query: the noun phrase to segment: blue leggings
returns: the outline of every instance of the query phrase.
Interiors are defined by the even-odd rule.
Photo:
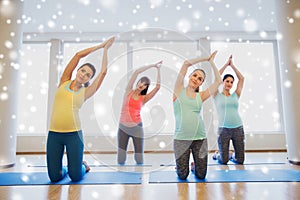
[[[83,158],[83,154],[84,146],[83,142],[82,131],[62,133],[57,132],[49,131],[47,141],[47,165],[48,173],[49,177],[52,182],[58,182],[66,176],[67,172],[72,181],[80,181],[83,177],[86,172],[86,167],[82,164]],[[68,167],[62,167],[62,163],[65,147],[66,148]]]

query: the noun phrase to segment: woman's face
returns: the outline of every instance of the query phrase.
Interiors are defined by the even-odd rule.
[[[86,65],[84,66],[79,69],[78,70],[76,74],[76,78],[77,82],[82,83],[80,84],[84,84],[86,83],[90,80],[93,75],[93,70],[88,66]]]
[[[147,88],[147,83],[145,82],[139,81],[137,84],[136,89],[140,91],[142,91]]]
[[[198,88],[203,83],[205,76],[203,72],[199,70],[194,71],[190,76],[189,79],[189,85],[194,88]]]
[[[223,82],[223,86],[225,90],[230,90],[232,88],[234,80],[232,77],[227,77]]]

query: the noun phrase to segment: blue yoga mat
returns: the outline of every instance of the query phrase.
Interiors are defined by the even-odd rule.
[[[285,162],[253,162],[249,163],[245,163],[242,165],[282,165],[287,163]],[[208,167],[211,166],[220,166],[221,164],[216,161],[215,163],[210,163],[209,162]],[[162,166],[168,166],[166,167],[172,166],[176,166],[176,164],[175,163],[167,164],[162,163],[162,164],[159,165]],[[237,165],[236,163],[230,162],[225,165]]]
[[[300,182],[300,171],[294,170],[267,170],[264,172],[261,170],[209,170],[205,179],[197,179],[194,173],[191,172],[186,180],[180,180],[177,175],[175,171],[159,171],[151,172],[149,178],[149,183],[168,183],[191,182],[191,183],[198,182],[254,182]]]
[[[27,173],[17,172],[4,172],[0,174],[0,186],[5,186],[28,185],[59,185],[82,184],[86,185],[109,184],[141,184],[142,173],[136,172],[91,172],[87,173],[81,181],[76,182],[72,182],[71,179],[67,176],[62,180],[58,182],[54,183],[50,182],[47,172],[34,172],[30,173],[26,172]]]
[[[152,167],[152,165],[150,164],[128,164],[124,165],[118,164],[89,164],[90,167]],[[38,168],[45,168],[48,166],[44,165],[27,165],[27,167]]]

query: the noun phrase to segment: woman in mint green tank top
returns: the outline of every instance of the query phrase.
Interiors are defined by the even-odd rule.
[[[216,151],[214,155],[213,154],[213,159],[218,161],[221,164],[226,164],[230,160],[238,164],[243,164],[244,160],[244,139],[245,139],[244,135],[243,124],[240,116],[238,110],[238,101],[242,91],[244,83],[244,78],[240,71],[236,67],[233,63],[231,55],[228,60],[225,64],[219,71],[220,75],[222,75],[226,68],[230,66],[235,73],[238,79],[236,89],[232,94],[230,91],[232,88],[234,81],[234,76],[230,74],[225,74],[223,78],[223,88],[222,92],[216,92],[214,96],[215,103],[218,115],[218,119],[219,123],[218,127],[218,143],[219,151]],[[235,152],[229,151],[230,141],[231,141]]]
[[[208,154],[207,141],[205,129],[201,114],[202,103],[208,99],[211,95],[215,93],[222,82],[219,72],[214,63],[214,59],[217,52],[216,51],[208,57],[191,59],[184,62],[176,80],[173,96],[173,102],[175,121],[174,150],[176,162],[176,171],[179,178],[185,180],[189,174],[189,163],[190,153],[192,153],[194,160],[191,169],[195,174],[197,178],[204,179],[207,172],[207,160]],[[215,80],[208,88],[203,91],[199,91],[199,87],[203,84],[206,74],[202,69],[195,69],[189,76],[189,81],[186,87],[184,85],[184,79],[188,70],[188,68],[200,62],[203,62],[208,61],[212,67],[214,74]]]

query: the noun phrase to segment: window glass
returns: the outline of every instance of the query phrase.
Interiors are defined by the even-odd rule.
[[[141,115],[142,116],[145,134],[174,134],[175,122],[173,111],[173,92],[176,79],[179,71],[185,59],[195,58],[197,53],[197,47],[196,42],[188,42],[156,43],[137,44],[131,44],[133,49],[133,71],[139,67],[154,63],[163,60],[163,64],[161,68],[161,87],[157,94],[142,108]],[[140,77],[145,76],[149,77],[151,81],[151,85],[149,88],[150,92],[155,86],[157,78],[157,71],[155,68],[151,68],[140,75],[137,80],[138,81]]]
[[[19,76],[18,103],[18,111],[17,109],[18,117],[18,121],[17,134],[45,134],[47,127],[47,108],[48,96],[49,62],[50,49],[48,44],[23,44],[20,62]]]
[[[215,60],[217,67],[221,68],[228,59],[231,54],[233,55],[233,61],[235,65],[245,77],[244,87],[240,98],[239,105],[240,112],[244,125],[245,131],[254,133],[257,132],[277,132],[282,130],[281,121],[282,114],[279,111],[279,105],[276,82],[277,78],[276,73],[276,68],[274,58],[274,48],[272,42],[259,42],[237,43],[232,42],[228,43],[218,42],[211,42],[211,50],[219,50]],[[231,73],[235,76],[235,81],[237,78],[230,67],[222,74]],[[232,93],[236,87],[234,85]],[[219,88],[221,91],[222,87]]]

